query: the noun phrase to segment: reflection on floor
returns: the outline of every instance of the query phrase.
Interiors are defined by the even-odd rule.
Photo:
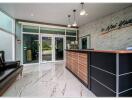
[[[23,75],[20,79],[20,76],[16,81],[6,92],[3,96],[4,97],[94,97],[96,96],[92,93],[77,79],[66,69],[64,63],[60,62],[62,63],[50,63],[40,64],[28,65],[24,66]]]

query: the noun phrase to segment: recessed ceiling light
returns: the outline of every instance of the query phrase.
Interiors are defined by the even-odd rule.
[[[32,12],[30,16],[33,17],[34,15]]]

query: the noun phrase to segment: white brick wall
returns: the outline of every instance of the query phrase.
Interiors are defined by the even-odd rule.
[[[120,21],[125,19],[127,20],[131,18],[132,18],[132,6],[130,7],[129,7],[118,12],[112,14],[108,16],[106,16],[102,18],[89,23],[80,27],[79,28],[79,37],[80,37],[90,34],[91,36],[91,48],[108,50],[123,49],[124,49],[129,46],[132,46],[132,26],[130,27],[123,28],[118,30],[112,31],[104,35],[101,35],[101,30],[102,28],[106,28],[107,26],[115,23],[119,23]]]

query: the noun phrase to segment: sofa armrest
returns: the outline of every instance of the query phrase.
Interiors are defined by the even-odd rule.
[[[7,61],[9,62],[5,62],[4,65],[5,69],[16,68],[20,67],[20,61]]]

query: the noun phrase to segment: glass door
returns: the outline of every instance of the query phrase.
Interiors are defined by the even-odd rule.
[[[53,56],[52,45],[52,37],[48,36],[42,36],[42,44],[41,42],[42,46],[41,44],[42,49],[41,47],[42,51],[41,54],[42,52],[42,62],[51,61],[53,60],[52,54]]]
[[[32,63],[38,63],[39,61],[39,36],[35,34],[23,34],[23,64]]]
[[[64,41],[63,37],[55,37],[55,60],[64,60]]]

